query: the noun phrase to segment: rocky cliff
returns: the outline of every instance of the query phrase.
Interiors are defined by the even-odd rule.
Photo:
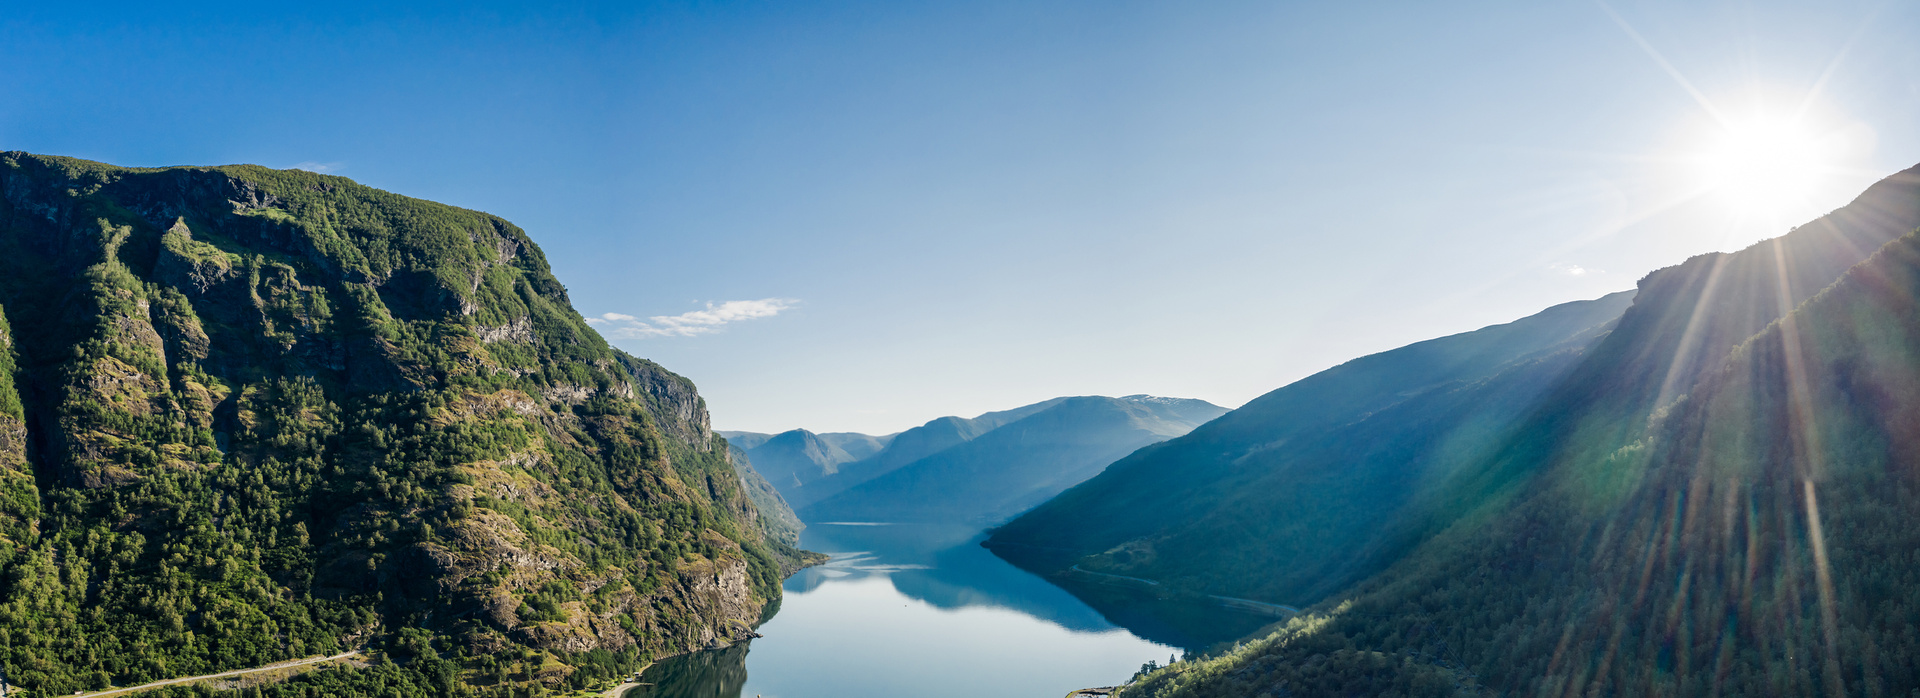
[[[496,217],[378,191],[339,177],[245,166],[137,169],[8,152],[0,155],[0,360],[0,586],[0,660],[12,682],[50,693],[260,664],[370,641],[447,689],[504,691],[524,682],[582,682],[648,656],[710,646],[744,634],[801,554],[768,537],[693,384],[653,363],[617,352],[585,324],[526,233]],[[534,671],[485,674],[508,646]]]

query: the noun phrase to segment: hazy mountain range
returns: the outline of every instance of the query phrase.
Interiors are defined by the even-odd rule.
[[[1186,433],[1227,410],[1199,400],[1134,395],[1120,398],[1094,396],[1058,398],[972,418],[943,417],[897,434],[877,437],[854,434],[815,434],[799,429],[775,435],[740,432],[722,432],[777,486],[802,519],[813,521],[935,522],[981,524],[997,523],[1091,476],[1115,459],[1141,447]]]

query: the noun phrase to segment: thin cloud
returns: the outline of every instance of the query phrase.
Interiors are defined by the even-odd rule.
[[[336,172],[344,169],[345,164],[341,162],[329,162],[325,163],[313,161],[307,161],[294,165],[292,169],[303,170],[323,174]]]
[[[1587,268],[1577,265],[1561,263],[1554,263],[1547,268],[1550,270],[1567,276],[1580,277],[1595,274],[1605,273],[1601,270]]]
[[[718,303],[709,302],[704,309],[668,316],[652,316],[642,320],[635,316],[617,313],[607,313],[586,320],[614,338],[644,339],[658,337],[683,337],[717,333],[726,325],[737,322],[772,317],[796,306],[799,302],[794,299],[768,298],[756,300],[735,300]]]

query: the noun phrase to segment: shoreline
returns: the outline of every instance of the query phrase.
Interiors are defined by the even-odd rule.
[[[757,631],[758,627],[771,620],[771,616],[766,616],[747,628],[747,633],[743,636],[729,641],[726,645],[689,650],[655,657],[636,669],[633,676],[612,688],[595,694],[607,698],[618,698],[631,689],[651,684],[635,680],[655,664],[662,660],[693,654],[699,652],[727,648],[762,637]],[[832,560],[831,555],[794,548],[805,555],[801,559],[803,564],[788,573],[782,578],[782,582],[803,570],[828,563]],[[770,601],[768,605],[775,606],[784,599],[785,593],[782,589],[781,599]]]

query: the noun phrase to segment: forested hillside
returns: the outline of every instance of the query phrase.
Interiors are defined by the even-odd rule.
[[[986,542],[1004,557],[1043,574],[1078,564],[1084,569],[1152,579],[1194,592],[1304,605],[1379,569],[1410,544],[1405,530],[1432,506],[1417,495],[1471,458],[1485,455],[1630,304],[1632,293],[1617,293],[1599,300],[1564,304],[1525,319],[1364,357],[1275,390],[1179,438],[1151,446],[1114,463],[1097,476],[1004,525]]]
[[[1453,504],[1447,524],[1377,576],[1337,593],[1270,637],[1230,654],[1158,670],[1123,692],[1125,696],[1345,695],[1369,687],[1393,687],[1410,696],[1490,692],[1509,695],[1906,695],[1919,691],[1920,569],[1912,561],[1920,536],[1920,261],[1920,167],[1882,181],[1844,209],[1742,252],[1702,256],[1643,279],[1635,304],[1490,457],[1433,491]]]
[[[739,476],[748,498],[754,505],[761,528],[768,537],[790,546],[799,546],[799,533],[806,528],[789,506],[778,489],[769,482],[752,464],[750,457],[738,447],[729,444],[729,454],[735,470]]]
[[[15,152],[0,154],[0,502],[0,663],[10,683],[44,695],[250,666],[368,644],[395,662],[375,671],[324,679],[328,694],[524,696],[532,686],[582,686],[632,668],[641,658],[724,643],[745,633],[802,555],[765,534],[723,440],[709,430],[705,405],[688,380],[611,348],[582,321],[527,234],[494,216],[381,192],[335,176],[249,167],[134,169]]]

